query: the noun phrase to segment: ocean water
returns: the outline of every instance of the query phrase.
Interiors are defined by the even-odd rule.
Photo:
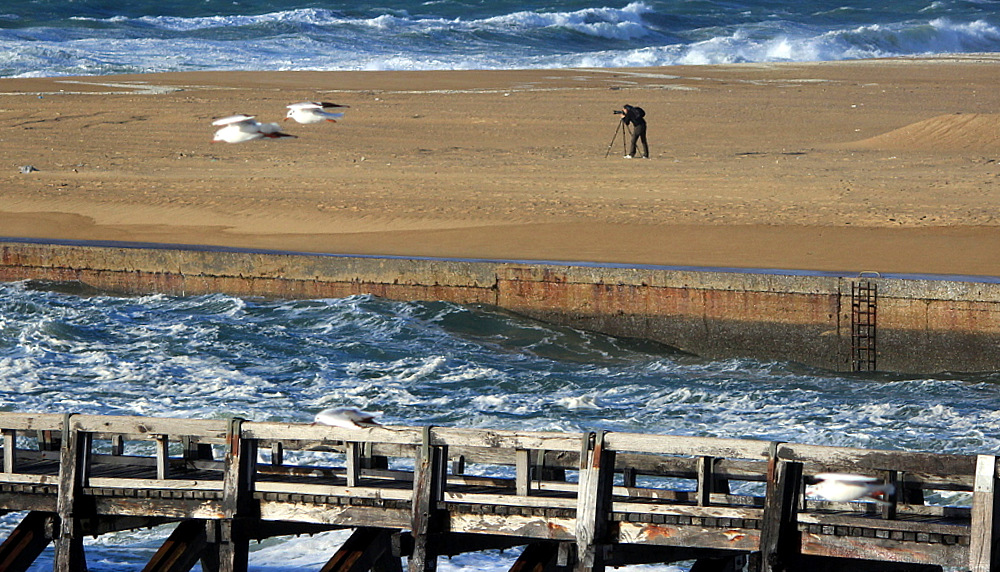
[[[181,0],[118,2],[100,0],[27,0],[0,3],[0,77],[91,75],[196,70],[386,70],[613,67],[750,62],[838,60],[875,57],[1000,51],[1000,2],[996,0],[896,0],[876,2],[857,0],[434,0],[388,0],[372,3],[312,0]]]
[[[238,415],[248,419],[310,422],[315,411],[335,405],[355,406],[378,413],[383,423],[561,431],[605,430],[778,440],[829,445],[975,454],[1000,450],[1000,375],[895,376],[835,374],[790,363],[700,359],[653,344],[621,340],[533,321],[490,307],[469,307],[439,302],[397,302],[365,296],[314,300],[243,299],[222,295],[183,297],[156,295],[138,297],[82,296],[24,283],[0,283],[0,410],[210,418]],[[309,537],[274,539],[252,547],[251,569],[266,572],[318,569],[347,536],[343,531]],[[87,539],[90,570],[139,570],[170,531],[163,528]],[[442,571],[507,570],[518,552],[472,554],[440,562]],[[0,518],[0,535],[5,536],[20,515]],[[663,565],[630,568],[645,571],[680,571],[683,567]],[[33,570],[51,569],[51,549]]]

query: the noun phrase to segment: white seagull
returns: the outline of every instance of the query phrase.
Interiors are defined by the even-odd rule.
[[[343,117],[344,113],[336,113],[327,111],[327,109],[338,108],[347,108],[350,106],[337,104],[326,102],[300,102],[286,106],[289,110],[286,115],[285,120],[292,119],[301,124],[306,124],[319,123],[324,121],[337,122],[335,120]]]
[[[212,125],[222,127],[214,133],[213,142],[222,141],[229,143],[239,143],[267,137],[268,138],[295,137],[280,131],[280,126],[276,123],[261,123],[255,120],[254,116],[238,114],[213,121]]]
[[[890,483],[881,483],[878,478],[861,475],[841,473],[820,473],[813,477],[820,482],[806,487],[806,495],[811,496],[816,496],[830,501],[845,502],[867,499],[880,504],[888,504],[886,498],[895,492],[895,487]]]
[[[381,425],[374,421],[375,414],[352,408],[341,407],[324,409],[315,415],[314,424],[319,424],[349,429],[355,429],[375,427],[380,427]]]

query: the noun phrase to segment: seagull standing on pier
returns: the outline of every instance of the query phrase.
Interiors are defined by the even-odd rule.
[[[380,423],[374,422],[375,414],[367,412],[354,408],[349,408],[342,407],[338,408],[331,408],[325,409],[316,414],[313,424],[319,424],[349,429],[357,429],[375,427],[381,427]]]
[[[890,483],[881,483],[878,478],[862,475],[839,473],[821,473],[814,476],[818,483],[806,486],[806,495],[815,496],[831,501],[840,502],[856,501],[866,499],[881,504],[888,504],[886,498],[895,492],[895,487]]]
[[[221,141],[229,143],[239,143],[267,137],[268,138],[295,137],[280,131],[280,126],[276,123],[261,123],[255,120],[254,116],[238,114],[213,121],[212,125],[222,127],[214,133],[213,142]]]
[[[334,122],[338,119],[343,117],[344,113],[336,113],[327,111],[328,109],[337,108],[347,108],[350,106],[324,102],[300,102],[286,106],[289,110],[286,115],[285,120],[292,119],[301,124],[308,124],[319,123],[325,121]]]

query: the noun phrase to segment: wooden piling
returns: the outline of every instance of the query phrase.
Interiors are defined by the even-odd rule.
[[[443,486],[446,457],[440,447],[436,447],[431,444],[431,426],[426,426],[422,432],[422,440],[415,470],[413,485],[412,518],[412,530],[414,538],[413,552],[408,561],[408,572],[434,572],[437,568],[437,557],[430,549],[430,535],[434,532],[435,518],[438,504],[442,499]]]
[[[57,538],[55,540],[55,569],[61,571],[85,572],[87,568],[79,519],[90,515],[81,513],[79,501],[89,466],[89,453],[92,435],[86,432],[72,431],[71,415],[66,415],[63,424],[58,495],[57,504],[60,524]]]
[[[243,519],[247,516],[254,472],[249,469],[255,463],[257,451],[256,440],[246,440],[241,438],[242,419],[234,418],[230,422],[228,431],[222,497],[222,507],[223,517],[219,523],[216,544],[218,548],[218,562],[220,572],[238,572],[246,570],[248,564],[249,548],[249,540]]]
[[[767,487],[760,541],[761,565],[761,572],[794,572],[799,569],[797,562],[801,550],[798,527],[796,518],[798,499],[801,494],[802,472],[802,464],[772,457],[768,463]]]
[[[997,457],[990,455],[979,455],[977,459],[974,490],[974,501],[971,515],[972,521],[971,526],[974,532],[970,540],[969,557],[969,568],[971,572],[987,572],[991,570],[1000,570],[1000,509],[1000,493]]]
[[[607,541],[606,534],[608,525],[607,514],[611,507],[612,480],[615,462],[615,453],[605,447],[603,431],[594,434],[593,445],[586,454],[581,456],[580,480],[578,497],[576,535],[577,539],[577,572],[604,572],[606,557],[604,552]]]

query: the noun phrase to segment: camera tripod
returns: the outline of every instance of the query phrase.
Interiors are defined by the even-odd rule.
[[[618,136],[620,130],[622,134],[623,156],[626,152],[626,139],[625,135],[628,130],[622,121],[618,121],[617,127],[613,137],[607,148],[605,157],[608,157],[615,140]]]

